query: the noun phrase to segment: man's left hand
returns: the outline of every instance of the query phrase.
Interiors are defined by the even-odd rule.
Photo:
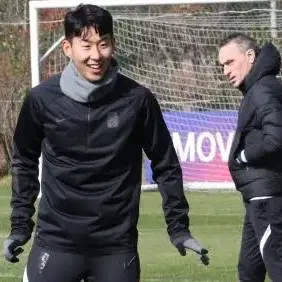
[[[192,237],[190,233],[187,233],[187,236],[186,234],[171,240],[173,244],[176,247],[181,255],[184,256],[186,255],[186,250],[191,250],[200,255],[201,262],[205,265],[208,265],[210,260],[207,254],[208,254],[208,250],[204,248],[202,248],[200,244]]]

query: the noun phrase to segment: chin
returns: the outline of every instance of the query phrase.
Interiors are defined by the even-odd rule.
[[[98,74],[88,73],[88,75],[86,77],[89,81],[94,82],[96,82],[102,80],[104,77],[106,72],[104,71],[102,72],[101,72]]]
[[[240,83],[238,82],[236,82],[232,84],[234,88],[238,88],[240,85]]]
[[[86,79],[90,81],[91,82],[95,82],[100,81],[103,77],[103,75],[88,75],[90,76],[86,76]]]

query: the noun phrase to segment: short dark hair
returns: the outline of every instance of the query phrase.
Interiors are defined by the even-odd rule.
[[[220,48],[225,46],[230,43],[233,42],[237,43],[240,47],[242,51],[246,51],[249,49],[255,50],[254,51],[256,56],[258,55],[260,51],[260,47],[257,43],[256,40],[249,36],[243,33],[233,33],[229,35],[222,40],[219,45]]]
[[[111,14],[106,10],[98,6],[93,5],[89,4],[81,4],[75,8],[68,11],[65,16],[64,22],[65,38],[70,41],[75,37],[79,37],[83,34],[82,36],[87,36],[87,30],[89,30],[92,26],[100,36],[108,34],[113,38],[113,19]],[[86,31],[86,34],[83,33]]]

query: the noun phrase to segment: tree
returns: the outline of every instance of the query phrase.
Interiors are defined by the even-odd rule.
[[[1,38],[0,49],[0,55],[1,69],[0,82],[1,86],[0,91],[0,100],[1,104],[0,111],[0,118],[2,122],[0,124],[0,145],[3,149],[5,162],[3,167],[0,170],[0,174],[4,174],[8,172],[11,164],[12,138],[21,104],[23,98],[26,92],[27,87],[30,85],[29,46],[29,37],[28,32],[25,28],[12,25],[8,25],[1,29],[5,37]]]

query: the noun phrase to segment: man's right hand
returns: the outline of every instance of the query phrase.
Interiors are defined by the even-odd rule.
[[[4,241],[3,246],[3,254],[6,260],[12,263],[20,262],[19,261],[18,255],[22,253],[24,250],[20,247],[22,246],[30,239],[25,237],[27,236],[17,235],[11,235]]]

